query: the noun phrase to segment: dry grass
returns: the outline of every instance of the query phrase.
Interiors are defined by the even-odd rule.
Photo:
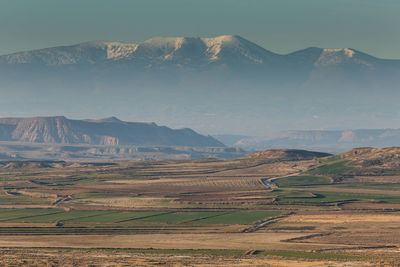
[[[90,237],[79,235],[64,235],[28,236],[2,236],[0,242],[0,247],[60,247],[83,248],[146,248],[169,249],[224,249],[247,250],[253,249],[258,250],[311,250],[325,247],[325,245],[313,244],[308,244],[288,243],[283,240],[305,236],[301,233],[202,233],[200,234],[146,234],[124,235],[90,235]]]
[[[331,261],[291,259],[281,259],[274,257],[257,257],[252,256],[248,257],[226,256],[192,255],[178,256],[180,255],[135,254],[111,251],[83,251],[85,252],[76,251],[39,250],[29,249],[23,250],[13,249],[0,250],[0,265],[5,266],[101,266],[172,266],[235,266],[242,267],[246,266],[263,267],[267,266],[282,267],[318,267],[325,266],[340,267],[377,266],[373,263],[363,262],[343,262]]]

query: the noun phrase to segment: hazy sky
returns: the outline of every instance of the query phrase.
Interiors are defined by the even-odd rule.
[[[285,53],[311,46],[335,48],[350,47],[372,54],[379,57],[400,59],[400,0],[394,0],[187,0],[36,0],[0,0],[0,55],[24,50],[76,43],[93,40],[104,40],[140,42],[155,36],[205,36],[210,37],[225,34],[237,34],[275,52]]]

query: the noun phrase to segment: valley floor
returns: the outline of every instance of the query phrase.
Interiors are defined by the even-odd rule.
[[[63,165],[57,163],[41,166],[34,162],[4,165],[0,172],[0,265],[5,266],[132,266],[166,265],[171,266],[378,266],[399,266],[400,259],[400,174],[367,176],[356,173],[357,166],[334,157],[293,160],[285,158],[263,157],[251,157],[232,160],[153,161],[133,162],[125,161],[102,164],[78,163]],[[270,187],[264,183],[263,179],[268,179]]]

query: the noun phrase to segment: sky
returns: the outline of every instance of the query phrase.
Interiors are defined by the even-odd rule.
[[[256,43],[273,52],[286,53],[312,46],[328,48],[339,48],[350,47],[383,58],[400,59],[400,15],[400,1],[396,0],[198,0],[35,0],[0,0],[0,54],[6,54],[15,52],[95,40],[121,41],[139,43],[155,36],[165,36],[210,37],[227,34],[239,35]]]

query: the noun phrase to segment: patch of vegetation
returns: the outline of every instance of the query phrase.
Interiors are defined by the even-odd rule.
[[[386,203],[400,203],[400,196],[392,196],[380,194],[353,193],[337,192],[332,192],[316,191],[300,191],[302,194],[307,193],[312,194],[314,197],[302,197],[294,196],[297,191],[293,191],[290,195],[287,191],[283,194],[279,194],[277,198],[278,203],[285,204],[320,204],[318,205],[337,203],[349,202],[362,201],[378,201]]]
[[[278,197],[279,198],[314,198],[315,196],[312,192],[300,190],[288,190],[276,189],[271,192],[267,193],[267,195],[274,195]]]
[[[100,214],[92,216],[86,217],[81,217],[68,220],[68,222],[74,223],[79,222],[83,222],[106,223],[116,223],[130,221],[147,218],[163,214],[165,214],[165,212],[149,211],[136,211],[134,212],[104,212]]]
[[[321,163],[329,163],[333,162],[338,161],[340,160],[340,156],[339,155],[335,155],[327,158],[322,158],[318,160]]]
[[[37,222],[44,223],[54,223],[60,221],[67,221],[79,218],[87,218],[87,221],[96,222],[96,221],[93,217],[96,215],[100,215],[105,214],[112,213],[112,211],[94,211],[78,210],[74,210],[76,211],[71,211],[67,212],[65,211],[49,214],[42,214],[44,215],[39,214],[34,216],[15,218],[17,219],[11,219],[8,221],[13,222],[24,222],[33,223]]]
[[[327,177],[321,176],[290,176],[292,177],[283,178],[275,180],[274,183],[276,184],[280,187],[301,186],[314,185],[321,185],[330,184],[332,180]]]
[[[400,183],[385,183],[387,184],[381,183],[344,183],[340,184],[333,184],[329,186],[344,188],[349,188],[364,189],[368,189],[387,190],[398,190],[400,187]]]
[[[132,234],[140,234],[144,232],[163,233],[166,229],[161,228],[161,230],[159,225],[137,225],[105,224],[98,224],[94,225],[90,223],[85,224],[85,223],[76,224],[62,223],[57,226],[54,222],[53,226],[26,226],[4,227],[0,227],[0,236],[3,235],[51,235],[55,234],[59,235],[78,234],[90,235],[91,234],[101,235],[105,235],[113,234],[111,235]],[[183,227],[179,226],[179,230],[183,229]],[[173,227],[169,229],[178,229]]]
[[[37,216],[53,214],[62,213],[63,211],[59,209],[50,209],[30,208],[26,208],[24,209],[0,209],[0,221],[10,220],[15,219],[22,218],[20,219],[25,218]]]
[[[154,211],[134,211],[130,212],[116,211],[104,211],[82,210],[65,211],[57,209],[13,209],[5,210],[0,210],[0,221],[34,223],[53,223],[61,221],[67,223],[115,223],[132,222],[172,224],[249,224],[259,220],[275,216],[281,214],[278,212],[223,212],[216,211],[208,212],[204,211],[194,212],[176,212]]]
[[[159,222],[171,224],[177,224],[189,222],[200,221],[203,219],[212,218],[218,216],[220,216],[226,214],[226,212],[174,212],[176,213],[172,213],[162,214],[157,216],[153,216],[148,218],[142,219],[142,221],[155,222]]]
[[[0,203],[4,205],[6,204],[10,205],[29,204],[49,204],[53,201],[51,201],[45,198],[40,198],[32,197],[24,195],[18,194],[13,195],[11,194],[5,195],[7,194],[0,194]]]
[[[138,229],[123,228],[99,227],[86,227],[88,226],[80,227],[66,227],[62,226],[60,227],[0,227],[0,235],[49,235],[58,234],[56,235],[79,234],[128,234],[133,232],[137,233]]]
[[[41,178],[39,179],[32,179],[32,183],[33,182],[39,185],[54,186],[62,186],[73,185],[82,183],[86,183],[90,182],[86,179],[78,178]]]
[[[347,160],[343,160],[339,161],[336,161],[333,163],[324,164],[319,166],[314,169],[307,171],[306,174],[319,175],[339,174],[343,174],[350,171],[355,169],[357,167],[352,166],[348,166],[349,161]]]
[[[208,218],[196,221],[196,223],[209,224],[250,224],[256,221],[276,216],[282,214],[279,212],[274,212],[270,211],[272,212],[232,212],[213,217]]]

